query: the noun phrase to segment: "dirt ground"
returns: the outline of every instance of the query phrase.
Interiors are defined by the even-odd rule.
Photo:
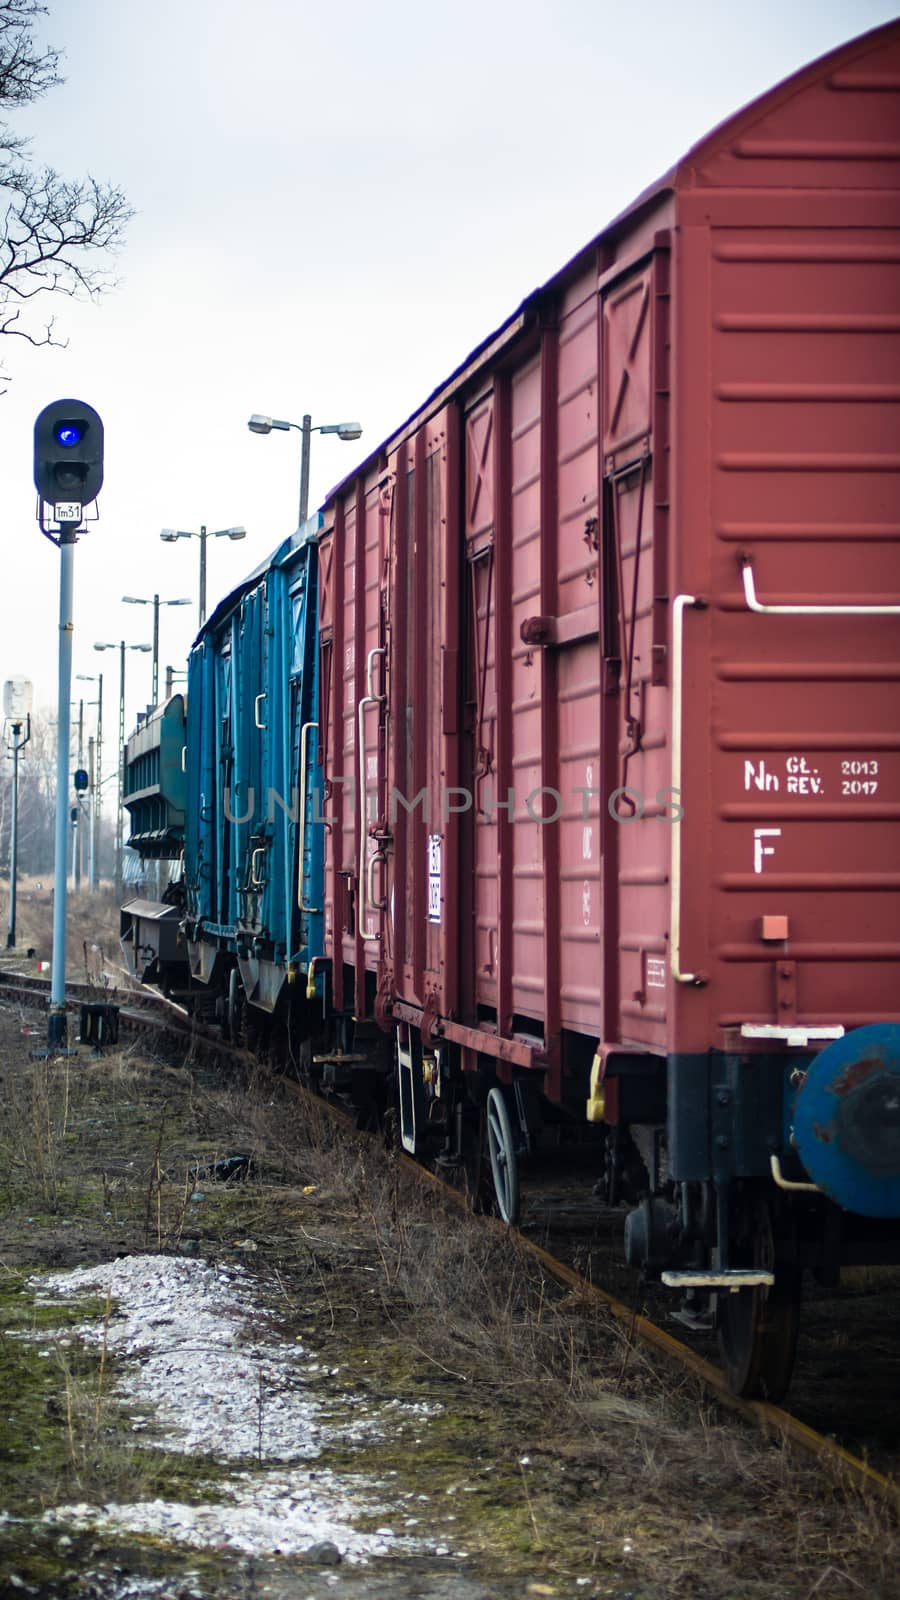
[[[630,1346],[619,1329],[557,1289],[499,1231],[454,1210],[406,1176],[388,1154],[345,1134],[322,1109],[295,1099],[268,1076],[241,1082],[222,1069],[161,1055],[148,1038],[99,1059],[86,1052],[48,1062],[31,1058],[46,1036],[43,1017],[0,1006],[0,1417],[0,1595],[211,1600],[357,1595],[373,1600],[517,1600],[519,1596],[608,1597],[612,1600],[744,1600],[897,1595],[898,1536],[888,1513],[718,1410],[691,1381]],[[424,1548],[413,1553],[394,1551],[359,1567],[320,1547],[296,1556],[191,1548],[172,1540],[65,1527],[45,1516],[55,1506],[210,1496],[210,1479],[224,1470],[213,1453],[185,1460],[136,1435],[116,1392],[116,1364],[67,1336],[66,1325],[84,1317],[67,1305],[40,1310],[32,1275],[147,1252],[241,1266],[251,1276],[271,1327],[315,1354],[332,1407],[422,1406],[422,1427],[323,1443],[321,1470],[379,1483],[390,1517],[416,1496]],[[215,1164],[238,1153],[251,1157],[248,1174],[227,1183]]]

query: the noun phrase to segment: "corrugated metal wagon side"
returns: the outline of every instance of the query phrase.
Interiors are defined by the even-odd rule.
[[[338,1033],[319,1063],[333,1085],[371,1084],[372,1060],[395,1090],[403,1145],[472,1172],[485,1134],[501,1214],[516,1216],[519,1162],[571,1135],[596,1143],[597,1174],[609,1200],[634,1199],[625,1241],[630,1260],[685,1292],[688,1317],[716,1314],[735,1387],[780,1391],[793,1361],[801,1267],[832,1273],[843,1260],[896,1259],[900,1176],[898,1013],[900,498],[900,194],[900,28],[892,24],[814,64],[717,129],[521,307],[328,501],[319,549],[326,950]],[[837,1104],[831,1123],[812,1111],[823,1082]]]
[[[650,1170],[652,1193],[630,1217],[630,1257],[689,1294],[713,1289],[725,1363],[736,1388],[776,1393],[785,1386],[793,1357],[802,1266],[835,1276],[842,1261],[896,1259],[900,1204],[899,829],[900,696],[900,408],[900,31],[894,25],[806,70],[711,135],[676,170],[672,274],[671,765],[682,813],[671,834],[665,1155]],[[730,1293],[747,1273],[757,1274],[755,1288]]]
[[[676,336],[677,589],[706,598],[707,611],[683,615],[687,674],[708,669],[684,687],[684,902],[681,957],[685,969],[704,968],[708,983],[678,996],[677,1047],[702,1049],[735,1026],[801,1022],[858,1026],[898,1015],[900,700],[897,691],[900,588],[900,50],[894,39],[826,71],[813,71],[697,151],[680,181]],[[699,808],[710,827],[693,828],[690,812]]]

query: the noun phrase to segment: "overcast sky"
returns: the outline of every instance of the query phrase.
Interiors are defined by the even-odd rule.
[[[98,521],[78,544],[75,561],[75,673],[104,672],[108,734],[118,709],[118,659],[93,652],[95,640],[150,642],[151,610],[121,604],[121,594],[191,598],[194,605],[161,612],[161,661],[183,666],[196,620],[199,541],[161,544],[159,529],[247,526],[247,540],[209,544],[209,608],[297,524],[299,434],[250,435],[245,425],[251,411],[322,424],[357,419],[365,430],[359,445],[313,436],[311,505],[393,428],[493,327],[708,129],[806,62],[895,14],[891,0],[759,0],[752,6],[659,0],[627,7],[602,0],[332,0],[50,0],[43,37],[64,49],[65,85],[10,120],[41,158],[72,179],[90,175],[123,186],[136,212],[119,263],[121,286],[96,305],[56,304],[65,350],[31,350],[21,339],[3,338],[0,356],[11,380],[0,402],[0,502],[5,558],[0,586],[0,679],[30,677],[38,706],[56,703],[59,554],[37,529],[32,471],[33,419],[51,399],[74,396],[96,406],[106,423],[106,474]],[[150,656],[129,656],[128,722],[150,694]]]

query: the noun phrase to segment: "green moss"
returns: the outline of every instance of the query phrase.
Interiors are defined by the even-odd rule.
[[[595,1556],[595,1535],[583,1513],[580,1485],[573,1484],[571,1515],[560,1519],[560,1476],[558,1464],[529,1449],[526,1440],[540,1438],[547,1419],[510,1394],[499,1408],[494,1387],[465,1381],[430,1362],[419,1344],[410,1344],[398,1322],[396,1339],[385,1339],[383,1319],[376,1313],[377,1339],[344,1341],[339,1328],[352,1325],[349,1318],[330,1333],[333,1304],[318,1296],[304,1307],[304,1336],[340,1369],[339,1383],[351,1392],[335,1395],[335,1379],[324,1372],[317,1383],[323,1408],[323,1446],[316,1466],[340,1477],[359,1478],[389,1487],[390,1513],[381,1510],[354,1519],[361,1532],[389,1523],[400,1533],[407,1513],[420,1519],[413,1533],[500,1565],[505,1577],[517,1572],[523,1581],[542,1572],[583,1572]],[[328,1442],[359,1419],[360,1413],[372,1415],[373,1429],[357,1441]],[[399,1408],[380,1410],[385,1394],[411,1404],[427,1402],[436,1408],[427,1416]],[[514,1446],[516,1409],[521,1415],[520,1446]],[[534,1459],[526,1469],[519,1463],[526,1450]],[[423,1490],[429,1499],[417,1502]]]
[[[106,1299],[61,1300],[50,1304],[37,1303],[23,1276],[17,1284],[0,1289],[0,1495],[4,1507],[13,1516],[29,1515],[70,1499],[101,1505],[105,1500],[148,1497],[162,1493],[178,1500],[195,1502],[216,1497],[216,1483],[229,1475],[225,1467],[209,1458],[182,1455],[155,1447],[151,1438],[134,1439],[130,1409],[112,1395],[116,1364],[108,1355],[101,1371],[101,1347],[67,1336],[68,1331],[87,1322],[102,1323]]]
[[[14,1523],[0,1524],[0,1583],[14,1578],[13,1586],[0,1589],[4,1595],[15,1593],[38,1595],[44,1600],[82,1600],[87,1593],[98,1594],[93,1580],[101,1573],[107,1578],[102,1592],[117,1591],[123,1575],[139,1573],[144,1580],[171,1580],[179,1585],[193,1578],[201,1592],[227,1600],[247,1586],[240,1582],[243,1560],[216,1552],[184,1549],[147,1536],[130,1536],[120,1539],[106,1533],[101,1540],[90,1532],[70,1533],[56,1526],[31,1522],[27,1527]],[[85,1575],[89,1570],[94,1577],[85,1584]]]
[[[344,1343],[339,1334],[325,1337],[323,1326],[331,1310],[322,1292],[304,1307],[304,1338],[326,1350],[351,1392],[335,1394],[335,1379],[324,1371],[310,1383],[319,1390],[325,1443],[315,1469],[386,1486],[391,1507],[356,1519],[362,1532],[395,1517],[398,1533],[407,1514],[420,1519],[412,1531],[530,1575],[549,1562],[557,1571],[579,1558],[569,1531],[559,1534],[550,1515],[542,1522],[540,1489],[525,1480],[517,1456],[510,1452],[508,1428],[482,1394],[432,1366],[401,1337]],[[4,1502],[14,1515],[32,1517],[46,1506],[76,1500],[96,1504],[162,1496],[188,1503],[217,1498],[217,1485],[233,1476],[234,1466],[160,1450],[144,1435],[136,1443],[127,1407],[108,1398],[115,1367],[108,1359],[99,1404],[99,1347],[59,1341],[77,1324],[103,1321],[104,1298],[39,1305],[21,1282],[0,1292],[0,1321],[8,1329],[38,1338],[3,1337],[0,1347],[0,1414],[8,1442],[0,1467]],[[74,1558],[68,1544],[59,1554],[49,1534],[27,1569],[17,1560],[16,1571],[37,1586],[62,1584]],[[373,1430],[356,1443],[328,1443],[329,1434],[357,1421],[361,1410],[373,1418]],[[428,1417],[397,1408],[378,1414],[385,1394],[412,1402],[427,1400],[441,1407]],[[140,1540],[141,1547],[166,1553],[165,1541]],[[429,1502],[416,1502],[424,1488]]]

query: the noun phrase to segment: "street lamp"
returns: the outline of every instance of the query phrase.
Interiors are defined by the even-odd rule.
[[[89,767],[91,791],[92,819],[89,859],[89,885],[92,892],[97,886],[97,872],[102,792],[102,724],[103,696],[103,673],[97,675],[77,674],[78,680],[95,682],[98,686],[97,713],[97,727],[95,753],[95,763]]]
[[[253,414],[246,425],[252,433],[267,434],[274,430],[286,431],[293,428],[301,432],[301,469],[299,519],[300,526],[306,521],[308,513],[311,432],[334,433],[343,441],[355,441],[361,437],[362,429],[359,423],[353,422],[312,426],[310,414],[305,414],[300,425],[258,414]]]
[[[168,600],[161,600],[159,594],[154,594],[152,599],[129,596],[122,596],[123,603],[138,604],[147,604],[153,606],[153,640],[152,649],[153,653],[152,670],[152,702],[154,709],[158,702],[159,631],[159,610],[161,605],[172,606],[190,605],[191,601],[187,598],[179,598]]]
[[[199,537],[200,541],[199,617],[199,626],[202,627],[206,619],[206,542],[208,537],[216,538],[225,537],[237,541],[246,537],[246,530],[242,525],[220,530],[208,530],[203,524],[198,531],[188,530],[164,529],[160,531],[160,539],[164,542],[175,542],[181,538]]]
[[[95,650],[118,649],[120,653],[119,739],[117,821],[115,847],[115,880],[117,901],[121,894],[122,882],[123,821],[124,807],[124,755],[125,733],[125,653],[127,649],[148,653],[153,649],[150,644],[128,644],[123,640],[117,644],[109,642],[97,642],[94,646]]]

